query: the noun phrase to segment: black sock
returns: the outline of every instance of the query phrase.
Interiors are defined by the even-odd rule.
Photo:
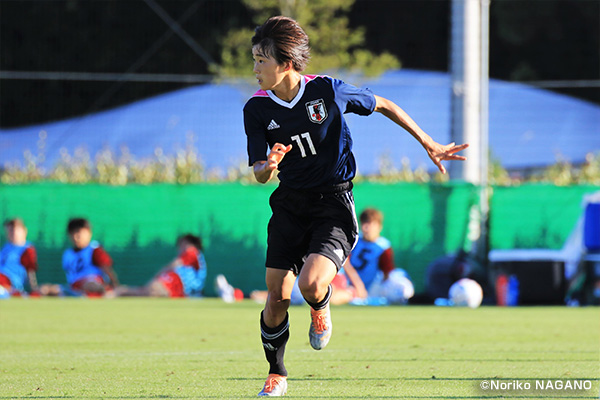
[[[284,365],[284,357],[285,347],[289,337],[289,316],[286,312],[286,316],[283,322],[278,326],[274,328],[270,328],[265,324],[263,316],[264,310],[261,314],[260,322],[261,330],[261,337],[267,361],[269,362],[270,366],[269,374],[277,374],[283,376],[287,376],[287,371]]]
[[[324,299],[317,303],[313,303],[305,299],[308,304],[316,311],[321,310],[326,308],[328,304],[332,294],[332,288],[330,284],[328,287],[328,291]]]

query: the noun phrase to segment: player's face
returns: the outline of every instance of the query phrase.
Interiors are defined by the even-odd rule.
[[[382,225],[379,221],[374,220],[361,223],[361,229],[363,237],[366,241],[373,242],[379,238],[382,229]]]
[[[10,243],[18,246],[22,246],[26,243],[27,229],[21,225],[16,224],[14,225],[5,226],[5,231],[7,239]]]
[[[254,61],[254,67],[253,71],[261,89],[266,90],[274,90],[283,80],[286,74],[286,70],[285,66],[279,65],[273,57],[268,57],[259,50],[257,46],[253,46],[252,52]]]
[[[83,228],[69,234],[69,237],[75,248],[82,249],[86,247],[90,244],[92,235],[91,230]]]
[[[180,253],[182,253],[186,251],[188,247],[193,246],[185,240],[182,240],[178,242],[177,246]]]

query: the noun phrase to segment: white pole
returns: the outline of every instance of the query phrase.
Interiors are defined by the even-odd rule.
[[[480,94],[480,164],[481,170],[480,174],[481,178],[480,187],[481,237],[480,243],[484,248],[483,250],[487,251],[487,241],[488,231],[487,227],[489,211],[489,199],[490,191],[488,175],[489,173],[489,14],[490,0],[481,0],[481,40],[480,69],[481,73]]]
[[[458,143],[469,143],[470,147],[464,153],[468,160],[463,163],[450,163],[450,179],[467,181],[479,186],[480,203],[473,207],[470,219],[469,232],[470,251],[481,260],[487,260],[487,228],[489,209],[489,185],[488,178],[489,162],[488,158],[489,154],[488,122],[489,118],[489,12],[490,0],[452,0],[451,70],[452,84],[452,124],[451,141]]]
[[[481,72],[481,13],[480,0],[452,0],[451,64],[452,88],[452,122],[451,141],[458,143],[468,143],[471,145],[464,153],[468,160],[460,163],[450,163],[450,178],[470,182],[476,184],[481,184],[481,152],[480,135],[481,123],[480,118]]]

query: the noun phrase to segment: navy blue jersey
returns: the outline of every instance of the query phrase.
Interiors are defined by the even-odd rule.
[[[325,76],[302,76],[300,91],[290,103],[277,98],[271,91],[259,90],[244,106],[244,121],[248,144],[249,163],[251,167],[256,161],[266,161],[268,148],[272,148],[277,143],[292,145],[292,150],[286,154],[279,166],[279,179],[286,186],[298,189],[305,189],[333,185],[351,180],[356,174],[356,164],[352,151],[352,137],[342,114],[350,112],[362,115],[369,115],[374,111],[376,100],[370,89],[359,89],[340,80]]]

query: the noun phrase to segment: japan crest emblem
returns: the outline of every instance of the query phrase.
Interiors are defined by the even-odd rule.
[[[325,107],[324,100],[322,99],[318,99],[305,104],[311,122],[321,124],[327,117],[327,111]]]

